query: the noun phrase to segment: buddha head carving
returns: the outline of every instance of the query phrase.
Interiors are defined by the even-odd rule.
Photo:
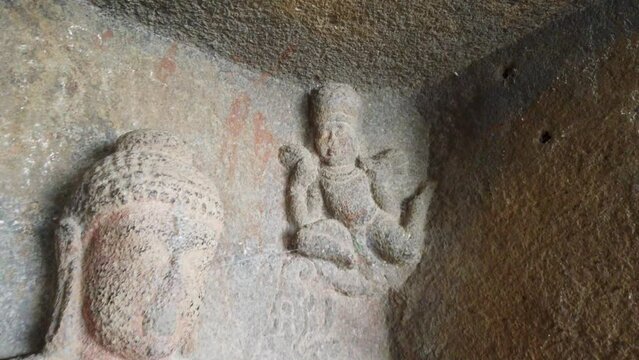
[[[141,130],[122,135],[116,144],[114,153],[102,160],[86,173],[61,224],[57,237],[59,270],[57,302],[44,353],[44,358],[85,359],[170,359],[190,350],[201,302],[205,268],[212,261],[214,248],[223,229],[222,211],[216,189],[196,168],[186,144],[163,131]]]

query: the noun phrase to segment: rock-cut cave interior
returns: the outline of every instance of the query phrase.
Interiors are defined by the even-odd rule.
[[[0,359],[97,360],[335,359],[362,360],[485,359],[639,359],[639,2],[635,0],[274,0],[270,1],[198,0],[0,0]]]

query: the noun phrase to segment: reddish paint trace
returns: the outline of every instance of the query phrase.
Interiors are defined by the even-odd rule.
[[[160,82],[166,83],[167,79],[177,71],[177,65],[175,61],[175,57],[177,53],[177,43],[174,42],[169,48],[166,53],[164,57],[160,60],[156,68],[156,77]]]
[[[112,30],[111,29],[107,29],[107,30],[103,32],[101,38],[103,41],[107,41],[111,39],[112,38],[114,34]]]
[[[263,174],[275,150],[276,144],[275,139],[271,131],[266,126],[265,116],[261,112],[257,112],[253,119],[253,127],[254,135],[253,139],[254,149],[254,154],[257,160],[257,168],[256,177],[260,178]]]
[[[257,85],[261,85],[265,83],[266,83],[266,81],[272,77],[272,74],[266,71],[262,71],[264,72],[261,72],[259,77],[258,78],[254,83]]]
[[[225,122],[226,130],[222,150],[229,150],[220,154],[222,160],[226,157],[228,157],[228,162],[229,178],[234,178],[238,154],[238,143],[246,125],[246,120],[249,114],[250,98],[245,94],[241,94],[233,100],[230,110]]]
[[[253,82],[257,85],[261,85],[265,83],[268,79],[279,72],[281,67],[284,63],[290,59],[297,49],[297,44],[290,43],[279,55],[277,60],[270,69],[265,71],[261,72],[260,76]]]
[[[107,41],[113,38],[114,34],[112,30],[108,29],[106,30],[100,34],[96,35],[95,44],[96,47],[102,50],[104,50],[108,47],[106,45]]]
[[[239,152],[238,146],[244,146],[249,138],[252,143],[252,148],[248,150],[253,152],[252,157],[256,166],[251,169],[253,174],[253,178],[256,182],[262,177],[267,167],[269,162],[276,152],[276,147],[277,143],[275,137],[268,127],[265,115],[262,112],[258,111],[251,115],[251,100],[246,93],[241,93],[232,101],[228,115],[225,121],[225,136],[223,140],[222,149],[220,156],[220,160],[226,164],[228,171],[228,177],[231,179],[235,178]],[[252,120],[252,138],[250,138],[251,134],[246,131],[250,120]],[[245,134],[249,136],[243,138]]]

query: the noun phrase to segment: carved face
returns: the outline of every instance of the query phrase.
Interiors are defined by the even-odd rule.
[[[177,213],[170,205],[157,203],[131,205],[98,219],[84,240],[91,244],[85,262],[85,283],[84,316],[89,332],[105,349],[126,359],[161,359],[188,345],[198,316],[204,279],[203,270],[210,260],[217,229],[193,219],[191,215]]]
[[[316,147],[321,159],[323,163],[332,166],[336,166],[354,164],[357,157],[357,147],[355,135],[351,126],[344,122],[340,121],[331,121],[323,124],[319,127],[316,139]]]

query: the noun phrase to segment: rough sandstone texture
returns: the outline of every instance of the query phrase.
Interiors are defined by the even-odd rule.
[[[212,265],[216,248],[223,231],[223,212],[217,189],[193,164],[194,158],[187,144],[166,132],[154,130],[135,130],[119,137],[113,153],[97,162],[83,177],[62,218],[55,239],[58,274],[54,308],[44,350],[31,359],[69,360],[100,359],[135,359],[188,358],[193,348],[207,269]]]
[[[311,96],[312,151],[300,145],[285,145],[280,148],[280,160],[290,172],[287,191],[287,204],[292,224],[297,228],[290,247],[302,255],[314,260],[318,267],[338,267],[330,271],[338,278],[331,281],[334,285],[350,277],[361,278],[360,283],[371,283],[371,287],[385,290],[402,284],[406,276],[411,273],[421,257],[423,246],[427,210],[434,192],[434,186],[421,186],[414,190],[401,185],[393,186],[392,178],[400,178],[407,164],[401,151],[393,149],[387,149],[372,157],[362,152],[359,133],[362,108],[361,96],[349,85],[340,83],[326,83],[313,92]],[[347,290],[336,286],[342,293],[351,294],[351,285]],[[403,199],[405,194],[413,194],[411,199]],[[401,211],[402,200],[406,202],[405,210]],[[373,290],[364,288],[360,292]]]
[[[553,21],[600,1],[590,0],[491,0],[477,1],[455,0],[373,0],[324,0],[226,1],[120,0],[90,0],[95,4],[118,16],[126,16],[151,26],[165,34],[189,42],[265,72],[288,76],[308,82],[329,81],[350,82],[359,85],[369,84],[406,88],[420,87],[424,82],[434,83],[456,71],[460,70],[496,49],[507,45]]]
[[[287,358],[386,359],[390,356],[385,319],[386,297],[347,297],[337,293],[310,262],[292,253],[285,247],[290,231],[285,208],[286,170],[278,161],[278,148],[285,143],[308,143],[307,87],[252,71],[210,56],[184,44],[153,35],[148,30],[105,17],[87,3],[72,1],[0,2],[0,61],[6,68],[0,75],[0,286],[0,358],[41,351],[53,308],[56,278],[54,232],[83,174],[97,161],[113,152],[117,137],[133,129],[148,128],[167,130],[186,141],[194,150],[197,166],[217,186],[225,214],[225,235],[219,240],[211,267],[204,272],[205,288],[192,359],[283,359]],[[428,125],[422,121],[414,102],[392,90],[357,88],[362,96],[362,143],[369,145],[363,151],[373,154],[391,146],[403,151],[411,165],[405,179],[412,188],[426,176]]]
[[[250,21],[251,32],[219,31],[227,37],[214,47],[227,56],[237,46],[241,62],[255,54],[257,73],[173,41],[156,36],[144,28],[104,17],[86,3],[71,1],[8,1],[0,4],[0,61],[6,68],[0,74],[0,309],[0,358],[41,350],[51,312],[55,281],[53,231],[83,171],[111,151],[117,136],[135,128],[157,128],[173,131],[196,148],[196,162],[219,188],[226,219],[226,233],[217,248],[215,263],[208,272],[193,359],[294,359],[636,358],[638,332],[636,210],[637,37],[639,9],[635,0],[609,0],[573,12],[575,3],[518,1],[458,3],[434,2],[422,25],[448,23],[446,30],[418,38],[428,44],[462,43],[408,58],[397,45],[412,38],[405,34],[390,45],[392,56],[320,54],[289,49],[273,31],[266,42],[253,40],[263,23],[277,29],[281,21]],[[339,293],[312,262],[285,250],[292,231],[285,212],[286,169],[277,162],[278,147],[289,142],[311,146],[306,84],[317,74],[321,80],[353,81],[364,98],[362,136],[369,155],[393,146],[408,155],[408,180],[412,188],[428,175],[438,181],[423,260],[406,283],[388,296],[345,296]],[[168,9],[145,10],[161,2],[133,2],[131,8],[141,7],[140,18],[151,24],[180,18],[162,15]],[[525,31],[502,32],[504,21],[516,14],[501,8],[525,10],[518,19],[528,24]],[[207,25],[235,28],[244,24],[235,12]],[[414,97],[392,90],[362,85],[375,83],[420,89]],[[395,34],[408,16],[380,23],[382,33]],[[334,31],[358,40],[354,46],[369,46],[351,25]],[[181,24],[156,26],[185,40]],[[333,8],[306,2],[299,4],[308,14]],[[236,12],[251,7],[241,2],[222,5]],[[469,24],[477,25],[462,36],[447,36]],[[465,17],[459,24],[449,21],[453,13]],[[115,10],[124,2],[100,4]],[[310,14],[304,22],[326,21]],[[385,17],[408,10],[392,8]],[[187,27],[208,30],[195,21]],[[492,16],[481,9],[497,9]]]
[[[570,19],[571,26],[560,25],[513,47],[500,50],[446,83],[446,88],[435,101],[424,100],[423,114],[437,118],[431,129],[431,175],[438,183],[438,193],[431,208],[430,237],[424,260],[400,292],[393,294],[393,313],[389,315],[395,359],[464,359],[485,358],[508,359],[633,359],[639,357],[639,243],[637,239],[639,160],[639,12],[635,3],[618,1]],[[513,61],[514,67],[505,77],[491,69],[491,64]]]

